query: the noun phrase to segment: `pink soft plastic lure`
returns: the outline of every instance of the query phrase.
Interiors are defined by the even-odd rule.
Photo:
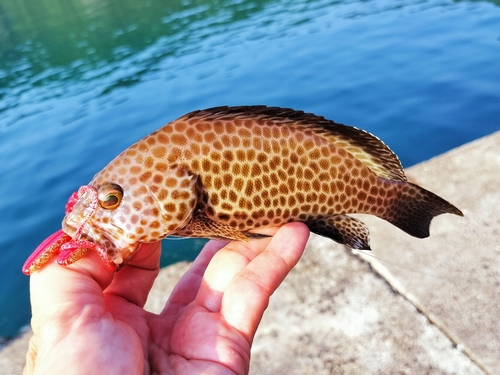
[[[87,206],[85,212],[83,221],[72,237],[60,230],[54,233],[44,240],[35,250],[26,261],[23,266],[22,271],[24,274],[29,275],[39,269],[44,265],[53,257],[57,255],[57,263],[65,266],[73,263],[82,257],[90,250],[96,250],[111,269],[115,269],[114,264],[109,262],[106,255],[106,250],[96,242],[85,240],[81,240],[84,228],[88,221],[95,211],[98,203],[97,192],[91,186],[83,186],[77,191],[72,194],[66,206],[66,214],[71,213],[77,201],[85,195],[88,195]]]

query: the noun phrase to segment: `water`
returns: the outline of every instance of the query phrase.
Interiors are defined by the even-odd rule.
[[[113,157],[129,145],[162,125],[191,110],[220,105],[268,104],[303,109],[340,122],[361,127],[379,136],[399,155],[404,165],[408,166],[500,129],[500,2],[470,2],[403,0],[358,1],[294,0],[160,1],[103,0],[98,2],[55,0],[0,0],[0,260],[0,336],[12,336],[29,321],[28,278],[21,274],[21,265],[38,243],[59,227],[66,201],[71,193],[85,183]],[[173,241],[166,243],[163,264],[194,257],[203,242]]]

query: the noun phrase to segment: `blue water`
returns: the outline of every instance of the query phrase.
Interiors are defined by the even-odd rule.
[[[56,0],[0,0],[0,286],[0,336],[11,336],[29,322],[28,278],[19,271],[25,259],[45,237],[59,228],[67,199],[72,192],[85,183],[118,153],[143,136],[186,112],[211,106],[262,104],[290,107],[312,112],[340,122],[366,129],[383,139],[400,157],[406,167],[500,129],[500,2],[389,0],[365,1],[287,0],[171,1],[151,0],[147,2],[109,0],[96,2]],[[203,242],[169,241],[165,247],[163,264],[194,257]]]

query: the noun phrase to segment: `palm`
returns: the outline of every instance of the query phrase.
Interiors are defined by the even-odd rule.
[[[250,343],[239,331],[228,324],[220,311],[210,311],[196,299],[199,291],[206,289],[201,284],[204,271],[215,250],[222,247],[223,243],[210,243],[190,270],[178,284],[161,314],[150,313],[143,309],[141,301],[131,301],[114,293],[104,293],[108,309],[118,321],[126,323],[128,329],[123,330],[123,340],[130,342],[140,342],[143,353],[149,353],[145,363],[151,372],[167,373],[173,370],[178,374],[193,374],[202,373],[210,368],[217,374],[243,374],[248,372]],[[207,289],[214,300],[220,298],[220,293]],[[221,358],[224,353],[232,353],[229,357]],[[223,344],[221,334],[225,339]]]
[[[153,314],[142,309],[157,273],[161,246],[152,244],[144,246],[128,265],[116,274],[109,273],[99,263],[97,256],[90,255],[68,269],[52,264],[33,275],[31,286],[34,337],[31,342],[25,373],[33,373],[33,369],[50,368],[50,373],[57,373],[56,368],[63,369],[69,365],[85,373],[130,374],[156,373],[161,374],[196,374],[200,373],[235,374],[248,373],[252,340],[270,296],[300,257],[308,236],[307,228],[298,222],[281,228],[272,239],[263,239],[249,243],[231,242],[219,251],[225,243],[209,242],[177,285],[160,314]],[[43,350],[48,336],[52,340],[50,348],[61,350],[54,355]],[[277,231],[271,229],[269,235]]]

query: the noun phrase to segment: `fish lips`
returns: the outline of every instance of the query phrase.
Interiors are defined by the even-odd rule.
[[[85,217],[85,209],[77,203],[72,211],[65,215],[62,224],[62,229],[66,234],[70,236],[75,240],[84,240],[93,242],[98,244],[105,250],[105,254],[101,254],[103,258],[107,256],[107,261],[112,262],[119,266],[131,256],[140,244],[136,242],[131,243],[127,241],[127,237],[122,229],[110,223],[106,224],[95,219],[93,214],[91,217]],[[80,237],[75,239],[75,237],[79,231],[81,232]],[[83,228],[79,228],[83,225]]]

